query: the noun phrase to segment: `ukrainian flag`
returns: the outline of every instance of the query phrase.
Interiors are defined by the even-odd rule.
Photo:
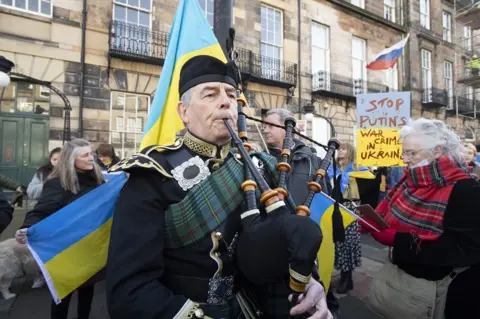
[[[28,228],[27,236],[28,240],[27,245],[42,272],[54,301],[58,304],[65,297],[72,292],[105,267],[107,258],[112,219],[116,202],[121,190],[127,179],[125,174],[113,175],[108,182],[87,193],[42,221]]]
[[[323,238],[317,257],[318,257],[318,269],[321,281],[322,281],[327,292],[329,289],[334,266],[335,254],[335,246],[333,241],[332,222],[332,215],[334,207],[334,200],[330,197],[322,192],[316,194],[310,207],[311,213],[310,218],[321,227]],[[348,210],[344,206],[340,205],[340,210],[342,214],[344,227],[346,227],[359,218],[358,216]]]
[[[175,141],[176,133],[184,128],[183,123],[177,112],[177,107],[179,100],[179,82],[180,72],[184,64],[190,59],[196,56],[202,55],[206,55],[214,57],[224,62],[228,62],[197,0],[180,0],[171,29],[166,58],[151,109],[146,124],[143,138],[140,147],[142,149],[151,145],[167,145],[171,144]]]

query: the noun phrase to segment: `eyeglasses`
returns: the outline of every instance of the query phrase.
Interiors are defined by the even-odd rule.
[[[401,154],[402,157],[406,157],[411,158],[418,154],[418,153],[422,151],[423,150],[413,150],[409,151],[403,151]]]

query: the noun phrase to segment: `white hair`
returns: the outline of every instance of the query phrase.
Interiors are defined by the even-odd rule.
[[[422,149],[428,151],[432,152],[436,146],[440,146],[442,151],[442,155],[448,156],[458,161],[461,161],[464,153],[464,146],[462,145],[460,137],[453,131],[448,128],[442,121],[422,118],[416,120],[412,120],[400,130],[400,138],[402,141],[409,136],[415,136],[419,137]]]
[[[277,109],[273,109],[269,110],[266,114],[266,117],[275,114],[279,115],[280,121],[280,123],[284,124],[286,118],[290,117],[294,117],[294,114],[289,110],[288,109],[276,108]]]
[[[193,91],[193,87],[186,91],[181,95],[180,99],[183,104],[188,105],[190,103],[192,96]]]
[[[78,155],[81,148],[92,145],[88,141],[84,139],[77,138],[67,142],[63,145],[58,162],[49,177],[49,179],[58,177],[60,181],[61,185],[64,190],[69,191],[76,195],[80,191],[80,187],[75,166],[75,160]],[[94,167],[92,173],[98,185],[102,184],[103,176],[98,165],[94,161]]]

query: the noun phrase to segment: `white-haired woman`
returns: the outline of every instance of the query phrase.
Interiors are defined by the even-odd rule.
[[[48,179],[44,185],[42,194],[33,210],[27,213],[22,227],[17,232],[15,236],[18,242],[25,243],[27,239],[27,228],[39,222],[95,188],[103,183],[103,178],[100,170],[94,160],[93,152],[89,142],[83,139],[75,139],[71,141],[66,142],[61,151],[59,160]],[[94,287],[92,283],[89,285],[85,285],[78,289],[78,299],[77,319],[88,319],[90,312],[94,291]],[[67,319],[69,306],[71,294],[63,299],[61,303],[57,305],[53,302],[51,308],[51,319]]]
[[[462,159],[464,149],[459,137],[441,121],[422,119],[413,121],[401,129],[400,136],[402,143],[404,161],[408,166],[404,177],[389,193],[376,209],[381,214],[390,227],[379,232],[371,231],[371,235],[379,242],[390,247],[390,257],[391,263],[387,263],[375,278],[370,292],[369,303],[378,312],[389,319],[422,318],[480,318],[480,304],[478,300],[478,288],[480,284],[480,214],[476,200],[480,193],[480,184],[470,174]]]

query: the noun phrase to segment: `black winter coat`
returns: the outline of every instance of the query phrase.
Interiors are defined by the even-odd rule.
[[[0,191],[0,234],[7,228],[10,223],[12,219],[13,213],[13,208],[9,203],[6,198],[1,188]]]
[[[322,162],[322,159],[312,152],[311,148],[307,146],[300,140],[294,139],[295,144],[291,154],[289,163],[291,166],[292,170],[287,177],[287,189],[296,205],[302,205],[307,197],[308,191],[308,187],[307,183],[313,180],[315,176],[314,175],[316,171],[320,166]],[[320,183],[323,192],[330,195],[332,190],[330,183],[325,182],[329,180],[328,175]],[[268,150],[272,156],[276,157],[277,161],[281,161],[280,150],[272,148]]]

